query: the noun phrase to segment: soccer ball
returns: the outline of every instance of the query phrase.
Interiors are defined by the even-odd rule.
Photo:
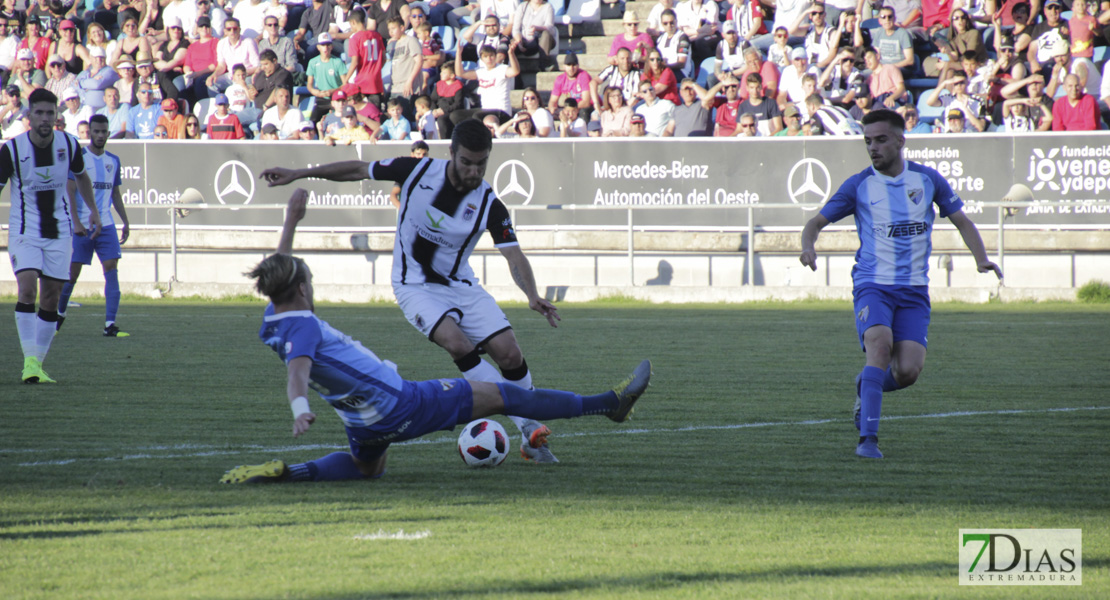
[[[502,463],[508,455],[509,447],[509,438],[503,426],[495,421],[487,419],[480,419],[468,423],[463,429],[458,440],[458,450],[464,462],[469,466],[474,468],[483,467],[494,467]]]

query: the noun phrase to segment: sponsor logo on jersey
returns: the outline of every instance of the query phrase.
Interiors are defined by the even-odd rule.
[[[453,381],[448,379],[440,379],[439,381],[444,391],[448,391],[452,389],[455,385]]]
[[[913,237],[919,235],[928,233],[928,224],[924,222],[902,222],[892,223],[887,225],[886,237],[891,238]]]
[[[445,215],[440,217],[437,221],[430,212],[431,211],[426,210],[426,215],[428,219],[430,226],[433,230],[437,230],[442,228]]]

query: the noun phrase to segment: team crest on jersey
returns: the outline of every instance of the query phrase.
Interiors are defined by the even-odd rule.
[[[861,322],[867,322],[869,317],[869,305],[865,305],[859,312],[857,315],[858,320]]]
[[[64,159],[66,155],[66,151],[67,152],[65,148],[60,148],[58,149],[57,150],[57,159],[60,161]]]
[[[439,381],[444,391],[448,391],[452,389],[455,385],[453,381],[448,379],[440,379]]]
[[[471,220],[474,216],[477,210],[477,206],[471,203],[467,203],[466,207],[462,216],[463,220],[467,221]]]
[[[923,198],[924,190],[919,188],[907,190],[907,196],[915,205],[920,204]]]

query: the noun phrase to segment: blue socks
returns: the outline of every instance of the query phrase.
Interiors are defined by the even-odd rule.
[[[609,392],[592,396],[583,396],[570,392],[546,389],[526,390],[515,385],[499,383],[498,386],[504,399],[505,413],[537,420],[543,420],[573,418],[585,415],[606,414],[618,408],[618,401],[614,392]]]
[[[861,414],[860,419],[860,436],[864,437],[877,434],[881,413],[882,395],[884,388],[884,382],[890,371],[885,372],[877,367],[865,366],[861,374],[860,385]]]
[[[289,481],[334,481],[358,479],[366,478],[358,468],[350,452],[335,452],[322,458],[304,463],[288,465]]]
[[[118,269],[114,269],[104,272],[105,286],[104,290],[106,302],[106,322],[115,322],[118,309],[120,304],[121,294],[118,276]],[[64,296],[67,303],[68,301],[68,294]]]
[[[895,379],[892,373],[892,367],[887,367],[882,384],[882,391],[885,392],[895,391],[902,388]]]

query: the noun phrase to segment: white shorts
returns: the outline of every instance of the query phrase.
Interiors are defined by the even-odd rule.
[[[63,281],[68,281],[70,277],[70,266],[72,250],[72,242],[70,237],[51,239],[15,234],[11,234],[9,240],[9,246],[8,250],[13,270],[17,274],[22,271],[29,270],[37,270],[43,277]]]
[[[394,285],[395,296],[407,320],[430,340],[436,329],[444,318],[452,318],[469,340],[477,346],[505,330],[511,329],[510,323],[491,295],[479,286],[446,286],[435,284]]]

